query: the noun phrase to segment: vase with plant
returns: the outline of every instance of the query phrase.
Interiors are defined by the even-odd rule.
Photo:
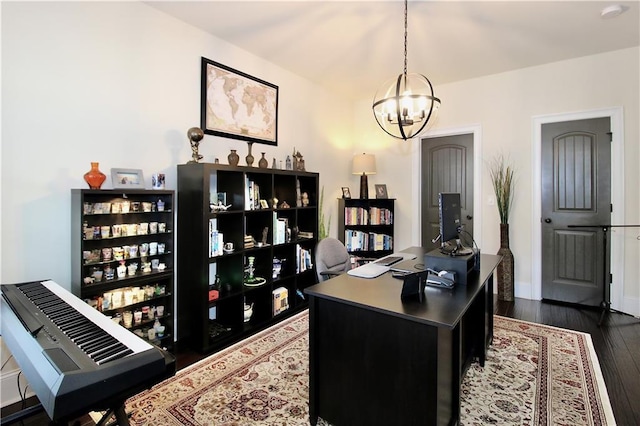
[[[331,219],[330,215],[326,227],[325,225],[325,216],[323,210],[324,187],[322,187],[319,202],[320,216],[319,216],[318,239],[319,240],[326,238],[328,235]]]
[[[514,256],[510,249],[509,236],[509,217],[512,205],[514,193],[514,170],[511,164],[507,163],[503,155],[498,155],[493,161],[490,167],[490,174],[496,198],[496,203],[500,218],[500,248],[497,254],[502,256],[502,260],[497,268],[498,294],[498,299],[505,301],[514,301]]]

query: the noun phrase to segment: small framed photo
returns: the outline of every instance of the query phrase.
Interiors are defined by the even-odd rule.
[[[386,184],[375,184],[375,188],[376,196],[377,199],[387,199],[388,197]]]
[[[269,207],[267,201],[264,199],[260,199],[259,201],[261,209],[268,209]]]
[[[342,187],[342,198],[346,199],[350,199],[351,197],[350,191],[349,187]]]
[[[136,188],[145,189],[143,174],[142,169],[126,169],[112,168],[111,173],[113,188]]]

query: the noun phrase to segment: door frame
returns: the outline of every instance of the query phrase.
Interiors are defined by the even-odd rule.
[[[417,182],[417,184],[412,186],[413,192],[412,196],[414,200],[420,200],[422,188],[421,175],[422,139],[437,137],[452,136],[464,134],[473,134],[473,148],[474,152],[473,159],[474,174],[473,179],[473,237],[478,247],[482,247],[482,151],[482,132],[481,125],[472,125],[445,129],[429,130],[424,134],[412,139],[412,151],[419,153],[412,158],[412,182]],[[412,228],[417,232],[413,232],[411,245],[415,246],[420,246],[422,233],[421,224],[421,219],[422,215],[420,202],[414,203],[414,208],[411,215],[412,219]]]
[[[602,109],[592,110],[569,113],[562,113],[534,116],[532,120],[532,201],[533,211],[531,227],[532,255],[532,285],[528,292],[524,288],[520,297],[527,297],[533,300],[541,300],[542,288],[542,267],[541,200],[542,196],[541,179],[541,166],[542,124],[598,118],[609,118],[613,137],[611,145],[611,202],[615,207],[611,215],[611,224],[624,224],[624,134],[623,111],[622,106]],[[615,278],[615,285],[610,286],[610,300],[612,309],[624,311],[623,306],[624,282],[624,236],[614,228],[610,228],[608,243],[610,247],[610,272]]]

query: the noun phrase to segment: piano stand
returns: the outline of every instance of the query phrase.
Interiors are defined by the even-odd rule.
[[[123,426],[129,426],[129,417],[125,410],[125,405],[124,401],[115,408],[111,408],[107,410],[100,420],[96,424],[96,426],[110,426],[114,425]],[[116,423],[106,423],[114,416],[115,416]]]
[[[6,416],[1,418],[1,425],[8,425],[20,422],[34,415],[39,413],[45,409],[40,402],[35,405],[28,407]]]
[[[116,407],[108,409],[96,424],[96,426],[129,426],[129,416],[125,410],[125,403],[124,401]],[[20,422],[44,411],[44,408],[40,402],[36,404],[6,416],[2,418],[1,423],[6,426]],[[68,421],[59,421],[57,422],[51,421],[49,425],[68,425]],[[108,422],[115,416],[115,422]]]

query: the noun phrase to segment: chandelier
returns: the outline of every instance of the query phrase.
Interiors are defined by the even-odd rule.
[[[403,73],[386,82],[377,92],[372,107],[378,125],[388,134],[396,138],[406,140],[416,136],[425,129],[430,120],[434,119],[441,102],[439,98],[435,97],[431,82],[423,75],[415,73],[407,73],[407,0],[404,0],[404,68]]]

